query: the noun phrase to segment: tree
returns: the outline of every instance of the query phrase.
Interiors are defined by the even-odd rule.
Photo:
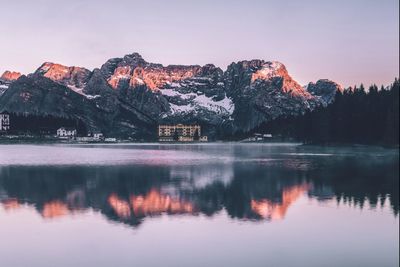
[[[196,129],[193,136],[193,140],[195,141],[199,141],[200,139],[200,135],[198,129]]]
[[[173,134],[173,140],[175,141],[179,141],[179,135],[177,130],[175,130]]]

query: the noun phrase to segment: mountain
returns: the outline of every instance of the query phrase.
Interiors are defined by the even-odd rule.
[[[146,62],[137,52],[120,58],[113,58],[106,61],[102,66],[91,71],[81,67],[71,67],[49,62],[42,64],[34,73],[24,76],[6,74],[3,82],[3,94],[0,98],[0,111],[22,114],[48,115],[78,119],[84,123],[89,130],[98,130],[109,135],[146,138],[154,135],[158,123],[198,123],[202,125],[205,133],[215,138],[239,132],[247,132],[264,122],[280,117],[301,114],[320,105],[326,105],[332,101],[337,90],[341,90],[340,85],[328,80],[320,80],[303,88],[292,78],[283,64],[276,61],[252,60],[233,63],[225,71],[211,64],[203,65],[165,65]]]
[[[343,88],[338,84],[329,80],[325,79],[320,79],[322,80],[319,80],[315,83],[310,82],[306,87],[306,89],[309,93],[315,97],[318,97],[319,99],[323,104],[325,106],[332,102],[334,98],[337,91],[339,91],[343,92]]]
[[[21,75],[21,73],[12,71],[6,71],[1,75],[0,80],[5,81],[10,81],[10,82],[15,80],[19,78]]]
[[[88,81],[91,74],[91,71],[84,68],[78,67],[67,67],[59,64],[55,64],[50,62],[46,62],[37,69],[35,73],[43,76],[68,87],[74,91],[80,93],[83,89]]]
[[[0,76],[0,96],[7,90],[11,82],[15,81],[17,79],[21,76],[21,73],[18,72],[6,71]]]
[[[37,73],[27,76],[22,76],[10,85],[9,89],[4,93],[0,99],[0,104],[1,110],[23,115],[48,116],[78,120],[84,123],[89,131],[103,131],[104,134],[115,136],[147,136],[152,134],[153,121],[135,110],[115,102],[112,111],[102,108],[91,98],[78,93]]]
[[[295,115],[306,111],[318,105],[318,99],[302,88],[288,73],[285,66],[282,63],[274,61],[253,60],[249,61],[242,61],[229,65],[227,70],[224,74],[224,79],[227,95],[232,99],[235,104],[235,108],[233,114],[235,129],[246,132],[254,128],[263,122],[271,120],[281,116]]]
[[[231,109],[232,104],[225,94],[222,79],[223,71],[213,65],[206,65],[202,67],[197,65],[189,66],[170,65],[165,67],[160,64],[147,63],[139,54],[135,53],[121,58],[116,58],[108,60],[100,69],[110,86],[117,91],[120,99],[124,99],[144,112],[157,119],[157,121],[177,122],[181,121],[186,122],[199,120],[208,123],[212,123],[215,125],[222,122],[223,118],[229,117],[229,111],[226,109]]]

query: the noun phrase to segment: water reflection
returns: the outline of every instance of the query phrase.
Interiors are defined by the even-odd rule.
[[[54,218],[66,215],[70,213],[70,210],[66,204],[60,201],[51,201],[47,203],[46,202],[43,206],[43,209],[41,213],[44,218]]]
[[[0,205],[6,210],[18,209],[22,204],[35,208],[45,219],[53,219],[90,210],[98,211],[111,221],[127,224],[135,227],[141,224],[149,216],[155,217],[164,214],[171,216],[180,215],[194,216],[200,214],[212,216],[223,210],[234,220],[251,221],[266,221],[283,220],[290,212],[290,208],[302,195],[321,202],[335,199],[339,205],[350,205],[362,209],[367,203],[373,208],[386,203],[390,205],[393,215],[397,216],[399,209],[398,175],[398,156],[366,161],[364,157],[313,157],[309,155],[300,155],[289,158],[276,157],[272,160],[243,160],[219,163],[176,165],[154,165],[148,166],[144,164],[113,166],[0,166]]]
[[[290,205],[294,203],[300,196],[307,192],[310,187],[308,184],[298,185],[292,186],[285,188],[282,192],[281,201],[277,203],[269,199],[260,199],[262,200],[251,199],[251,210],[262,218],[272,220],[283,219]]]
[[[17,199],[3,199],[1,203],[4,209],[7,210],[14,210],[20,208],[20,204]]]

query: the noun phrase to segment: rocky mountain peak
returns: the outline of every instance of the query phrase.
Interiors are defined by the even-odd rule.
[[[262,84],[271,82],[279,86],[281,91],[288,94],[308,99],[312,98],[311,94],[308,92],[297,82],[290,76],[284,64],[277,61],[267,61],[257,59],[241,61],[229,65],[227,71],[225,72],[225,76],[228,81],[228,86],[230,83],[233,87],[229,89],[234,91],[239,88],[235,88],[237,84],[241,84],[240,88],[249,89],[256,87],[262,87]]]
[[[304,90],[302,86],[290,76],[284,64],[277,61],[261,61],[261,66],[251,74],[251,84],[260,80],[271,80],[272,78],[279,77],[283,80],[282,84],[282,88],[283,92],[292,94],[292,95],[305,97],[306,98],[311,98],[310,94],[305,90]]]
[[[311,82],[306,86],[306,90],[311,94],[316,97],[322,98],[321,99],[324,105],[326,105],[332,102],[333,101],[335,96],[338,91],[342,92],[343,90],[342,86],[338,84],[337,83],[327,79],[320,79],[315,83]]]
[[[9,71],[5,71],[0,77],[0,96],[3,95],[5,91],[9,88],[10,84],[17,80],[20,76],[21,78],[21,73],[17,72]]]
[[[150,65],[148,66],[135,68],[130,78],[130,86],[135,87],[139,85],[145,85],[151,90],[157,90],[163,88],[167,84],[178,82],[192,77],[199,73],[201,67],[196,65],[192,66],[168,65],[170,66],[165,67],[161,65]]]
[[[110,78],[110,76],[114,74],[116,68],[121,67],[130,67],[130,69],[133,69],[138,66],[144,66],[148,64],[142,57],[140,54],[135,52],[135,53],[125,55],[124,57],[120,58],[112,58],[108,60],[102,65],[100,69],[102,73],[107,77],[105,78]]]
[[[222,77],[223,73],[223,71],[221,68],[217,67],[213,64],[207,64],[203,66],[202,66],[200,70],[199,75],[203,76],[207,76]]]
[[[134,88],[140,86],[145,86],[152,91],[160,89],[169,84],[179,82],[183,80],[191,78],[197,75],[213,75],[222,76],[222,70],[211,64],[206,65],[202,67],[198,65],[172,65],[164,66],[161,64],[149,63],[142,58],[139,53],[133,53],[120,58],[114,58],[107,61],[100,69],[106,78],[110,86],[114,89],[123,89],[127,87]]]
[[[134,53],[126,55],[123,58],[121,64],[128,65],[143,65],[147,63],[142,57],[139,53],[134,52]]]
[[[63,85],[67,86],[74,90],[82,90],[84,86],[87,82],[92,72],[82,67],[70,66],[65,66],[60,64],[49,62],[45,62],[36,70],[35,74],[43,76]]]
[[[256,70],[252,74],[251,78],[251,82],[255,82],[258,79],[264,80],[268,80],[272,78],[272,77],[276,77],[278,76],[283,77],[288,76],[288,72],[283,64],[277,61],[266,61],[268,62],[261,61],[261,64],[255,68]]]
[[[213,64],[199,65],[171,65],[165,66],[145,61],[139,53],[132,53],[122,57],[109,59],[102,66],[91,71],[84,68],[63,65],[50,62],[43,63],[35,73],[22,77],[14,82],[3,82],[3,77],[9,79],[19,76],[5,73],[0,80],[0,110],[10,110],[44,114],[63,115],[73,114],[72,117],[82,119],[89,127],[131,136],[140,135],[144,130],[154,134],[152,127],[158,123],[199,123],[216,132],[220,130],[231,133],[250,131],[262,123],[281,117],[300,114],[319,106],[329,104],[334,98],[337,91],[342,89],[339,85],[329,80],[320,80],[302,88],[289,74],[284,64],[277,61],[266,61],[258,59],[241,61],[231,64],[225,72]],[[43,97],[52,100],[41,105]],[[20,110],[24,102],[29,104],[26,109]],[[41,87],[46,90],[34,90]]]
[[[9,70],[5,71],[1,76],[0,79],[6,82],[10,82],[18,79],[21,75],[21,73],[13,71],[7,71]]]

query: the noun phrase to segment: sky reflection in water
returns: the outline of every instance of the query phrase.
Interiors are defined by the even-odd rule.
[[[274,266],[376,266],[396,266],[398,262],[398,213],[399,209],[398,174],[398,151],[375,148],[326,148],[289,145],[244,145],[234,144],[165,146],[146,145],[102,146],[30,146],[18,145],[0,146],[0,258],[9,266],[54,266],[54,261],[59,266],[85,266],[89,264],[99,266],[128,266],[135,264],[142,266],[167,265],[220,266],[228,264],[234,266],[265,266],[267,261]],[[59,249],[52,246],[54,235],[58,237]],[[78,247],[86,257],[76,257]],[[149,257],[154,253],[166,256],[158,258]],[[43,261],[38,255],[46,257],[50,261]],[[43,251],[37,252],[35,246],[41,247]],[[109,256],[99,253],[107,251]],[[17,251],[25,257],[18,257]]]

